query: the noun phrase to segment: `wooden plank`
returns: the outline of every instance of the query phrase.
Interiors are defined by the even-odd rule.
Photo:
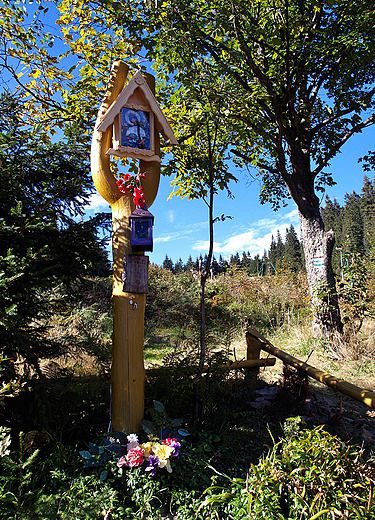
[[[148,256],[132,254],[125,254],[123,261],[123,280],[124,284],[123,288],[124,292],[135,293],[148,294],[148,268],[149,258]]]
[[[277,358],[262,358],[264,359],[245,360],[239,361],[235,361],[231,363],[219,366],[218,368],[224,370],[233,370],[247,368],[257,368],[267,366],[274,366]],[[203,372],[207,372],[211,367],[204,367]]]

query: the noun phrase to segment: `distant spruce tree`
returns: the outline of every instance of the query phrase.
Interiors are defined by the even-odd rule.
[[[229,266],[229,264],[227,260],[223,259],[222,255],[220,255],[219,260],[219,264],[220,272],[225,273]]]
[[[183,262],[181,258],[179,258],[178,262],[176,262],[174,266],[174,270],[175,274],[178,274],[184,272],[184,267]]]
[[[250,259],[249,271],[248,271],[250,275],[259,275],[260,273],[261,268],[262,264],[262,261],[259,254],[258,254],[252,259]]]
[[[276,237],[276,263],[282,261],[284,257],[285,251],[285,245],[282,239],[281,234],[279,230],[277,230]]]
[[[235,255],[231,255],[230,258],[229,263],[230,267],[239,267],[241,266],[241,262],[238,251]]]
[[[241,260],[241,269],[243,269],[247,272],[250,272],[251,261],[251,257],[249,252],[247,253],[243,252]]]
[[[302,253],[302,248],[296,232],[292,224],[291,224],[289,228],[290,229],[286,229],[285,241],[284,254],[284,259],[292,268],[295,272],[299,272],[303,268]]]
[[[195,265],[192,259],[191,255],[189,255],[188,259],[184,267],[184,271],[186,272],[190,272],[195,269]]]
[[[347,243],[348,239],[351,245],[358,251],[364,252],[365,247],[364,244],[364,231],[361,207],[361,197],[354,191],[350,194],[345,194],[345,203],[342,214],[342,241]]]
[[[276,240],[272,234],[270,248],[267,254],[267,258],[271,267],[270,269],[268,266],[267,270],[270,274],[275,273],[278,265],[280,265],[284,258],[285,252],[285,245],[282,240],[281,233],[277,229]]]
[[[373,182],[365,175],[361,192],[360,204],[363,226],[363,240],[365,252],[368,254],[375,246],[375,187]]]
[[[216,256],[213,256],[211,264],[212,273],[214,276],[220,274],[220,267],[218,262],[215,257]]]
[[[162,266],[163,268],[171,271],[174,272],[174,268],[172,260],[166,254],[166,256],[163,262]]]
[[[271,237],[271,242],[270,247],[268,253],[268,258],[273,265],[276,265],[278,259],[277,246],[276,241],[273,235]]]

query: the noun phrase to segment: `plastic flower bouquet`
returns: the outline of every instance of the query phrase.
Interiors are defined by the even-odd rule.
[[[148,442],[141,443],[137,435],[133,433],[127,436],[125,432],[114,432],[111,437],[103,439],[103,445],[104,449],[113,454],[118,460],[116,465],[121,475],[125,468],[143,467],[149,475],[154,476],[158,470],[165,469],[168,473],[172,473],[172,464],[174,460],[179,458],[182,438],[190,434],[181,427],[182,419],[174,419],[170,421],[167,416],[165,410],[164,405],[158,401],[154,401],[154,406],[158,425],[155,429],[157,433],[155,435],[153,424],[147,421],[141,421],[142,426],[148,437]]]
[[[145,206],[145,199],[143,191],[142,181],[147,175],[138,171],[137,175],[132,176],[128,173],[125,174],[117,180],[117,185],[121,193],[127,193],[132,191],[133,195],[133,199],[134,203],[137,207],[142,208]]]
[[[137,435],[133,433],[128,435],[124,432],[114,432],[108,437],[104,437],[102,446],[89,442],[89,450],[80,451],[80,455],[85,459],[85,468],[105,467],[109,463],[110,467],[116,468],[121,477],[125,468],[137,468],[144,467],[145,472],[152,476],[159,470],[165,469],[168,473],[172,473],[172,464],[174,460],[179,458],[182,438],[190,434],[181,427],[182,419],[174,419],[170,421],[167,416],[163,404],[158,401],[154,401],[157,424],[154,431],[154,425],[147,421],[140,421],[149,441],[141,443]],[[100,480],[105,480],[108,475],[108,470],[104,469],[100,475]]]
[[[155,475],[157,470],[164,468],[171,474],[172,470],[171,461],[175,458],[179,458],[179,453],[181,448],[181,444],[177,439],[169,437],[161,441],[149,441],[143,444],[139,444],[137,435],[132,434],[127,436],[128,443],[127,446],[127,454],[121,457],[117,463],[117,467],[122,470],[124,466],[132,468],[144,465],[145,467],[145,471],[150,473],[151,476]]]

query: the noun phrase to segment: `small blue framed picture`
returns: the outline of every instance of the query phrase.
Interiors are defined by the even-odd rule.
[[[121,110],[121,146],[146,150],[150,150],[150,115],[148,111],[136,110],[124,107]]]

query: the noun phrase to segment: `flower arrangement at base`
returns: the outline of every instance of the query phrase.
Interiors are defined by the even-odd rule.
[[[165,468],[169,474],[172,471],[171,461],[175,458],[179,458],[179,454],[181,447],[180,442],[174,438],[167,438],[161,441],[157,440],[150,441],[139,445],[138,438],[135,434],[127,435],[128,445],[127,444],[128,450],[126,455],[121,457],[117,463],[117,467],[121,469],[125,466],[132,468],[145,465],[145,471],[153,476],[159,468],[161,469]]]
[[[114,432],[108,437],[103,437],[102,446],[89,442],[89,449],[80,451],[80,455],[85,459],[84,468],[101,468],[100,480],[104,481],[110,472],[122,477],[124,468],[139,468],[143,466],[146,474],[154,476],[157,471],[164,469],[171,474],[173,460],[180,458],[181,440],[190,434],[187,430],[181,429],[182,419],[169,420],[166,414],[164,404],[154,400],[156,426],[148,421],[142,420],[141,423],[145,433],[148,437],[148,441],[141,443],[137,435],[133,433],[128,435],[124,432]]]

